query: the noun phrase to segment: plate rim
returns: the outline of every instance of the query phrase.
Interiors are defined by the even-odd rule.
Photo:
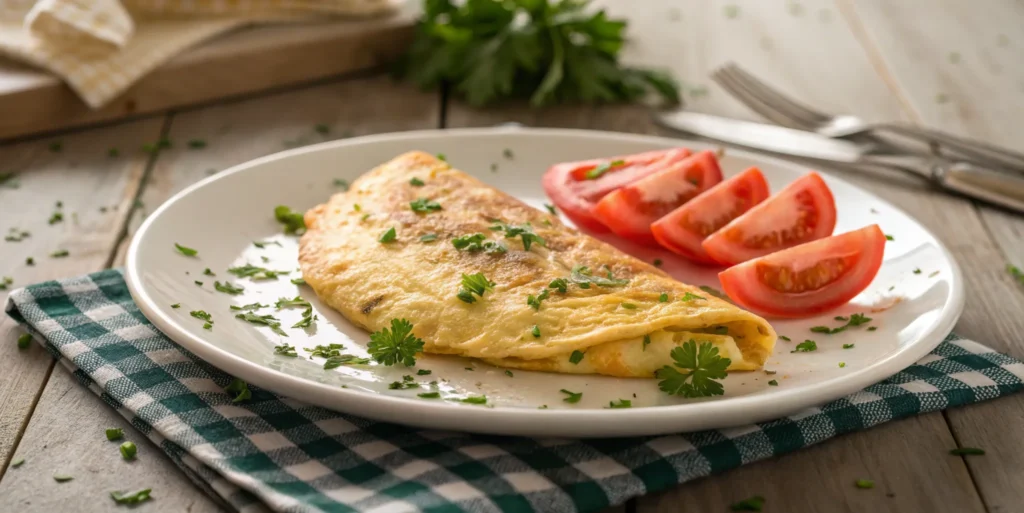
[[[224,372],[257,386],[296,400],[338,412],[422,428],[518,436],[549,436],[561,426],[571,427],[572,437],[644,436],[709,429],[721,429],[776,419],[849,395],[893,375],[924,357],[944,340],[959,319],[966,303],[962,272],[958,262],[938,237],[911,215],[877,195],[825,171],[815,170],[835,181],[859,191],[912,219],[936,244],[943,257],[951,264],[951,296],[917,343],[863,369],[810,386],[772,392],[770,401],[758,394],[672,405],[624,409],[564,409],[546,410],[500,405],[484,407],[362,392],[324,384],[276,370],[238,356],[184,330],[160,310],[144,288],[138,268],[138,253],[154,223],[178,201],[207,185],[271,162],[305,154],[376,142],[435,137],[464,137],[526,134],[544,137],[570,136],[620,140],[651,144],[708,147],[709,142],[662,136],[586,129],[503,126],[495,127],[431,129],[375,134],[331,141],[278,152],[237,164],[184,188],[160,205],[136,231],[127,250],[124,275],[130,294],[141,312],[159,331]],[[797,162],[731,147],[728,152],[783,167],[804,166]]]

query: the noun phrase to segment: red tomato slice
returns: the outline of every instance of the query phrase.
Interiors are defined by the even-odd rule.
[[[639,243],[657,245],[651,231],[651,224],[655,221],[721,181],[722,175],[714,153],[710,151],[703,151],[642,178],[608,194],[600,200],[594,210],[594,216],[617,235]]]
[[[560,210],[579,227],[599,232],[606,231],[606,227],[593,217],[593,209],[597,202],[610,192],[636,180],[657,171],[670,163],[682,160],[690,155],[690,151],[685,148],[669,149],[615,157],[557,164],[548,169],[541,180],[546,193]]]
[[[711,258],[722,263],[732,265],[831,235],[835,227],[836,211],[833,196],[827,185],[817,173],[811,172],[795,181],[772,197],[757,205],[704,240],[702,246]]]
[[[881,266],[886,238],[878,225],[872,225],[858,230],[810,242],[734,266],[720,273],[719,277],[726,294],[739,305],[764,314],[787,317],[794,317],[817,314],[844,304],[861,292],[871,283]]]
[[[703,248],[701,244],[704,239],[734,219],[769,197],[769,187],[759,168],[751,167],[743,172],[714,186],[655,222],[651,226],[652,234],[659,244],[672,251],[699,263],[713,264],[717,263]]]

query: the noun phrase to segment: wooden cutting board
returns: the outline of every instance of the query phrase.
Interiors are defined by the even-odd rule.
[[[145,76],[121,96],[100,109],[92,110],[58,79],[42,71],[0,59],[0,140],[120,119],[267,89],[300,83],[382,66],[394,60],[407,46],[411,39],[415,14],[408,9],[386,18],[334,22],[317,24],[259,26],[233,32],[214,39],[176,57],[160,68]]]

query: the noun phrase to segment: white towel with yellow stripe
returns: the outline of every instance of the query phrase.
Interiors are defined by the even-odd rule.
[[[114,98],[145,74],[189,47],[214,36],[256,22],[294,21],[327,16],[374,16],[394,11],[403,0],[0,0],[0,54],[48,70],[61,78],[91,107],[98,108]]]

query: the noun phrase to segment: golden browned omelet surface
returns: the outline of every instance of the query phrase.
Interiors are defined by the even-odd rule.
[[[300,241],[300,262],[304,279],[322,300],[356,324],[373,331],[389,326],[392,318],[405,318],[414,324],[414,333],[425,341],[424,352],[467,356],[505,367],[571,373],[593,373],[627,377],[651,377],[658,368],[671,363],[670,349],[686,341],[711,342],[733,361],[730,370],[758,369],[770,354],[777,336],[766,320],[673,279],[656,268],[562,224],[557,217],[535,209],[426,153],[408,152],[359,177],[348,190],[305,213],[307,231]],[[527,304],[528,295],[538,296],[556,278],[568,279],[575,266],[587,266],[593,274],[630,280],[625,286],[583,288],[571,283],[565,295],[553,289],[537,310]],[[482,273],[497,285],[472,304],[458,299],[462,274]],[[507,253],[462,252],[454,247],[451,239],[477,233],[507,245]],[[545,243],[525,250],[520,238],[505,238],[504,232],[491,230],[494,218],[516,226],[528,222]],[[409,204],[421,197],[438,202],[443,209],[426,213],[413,212]],[[396,241],[384,244],[377,239],[392,226],[397,231]],[[578,363],[569,362],[570,353],[579,350],[586,356]],[[419,240],[427,234],[437,234],[433,243]],[[424,181],[423,187],[409,184],[414,177]],[[703,298],[683,301],[688,292]],[[662,293],[669,295],[667,303],[658,300]],[[541,336],[532,335],[536,325]]]

